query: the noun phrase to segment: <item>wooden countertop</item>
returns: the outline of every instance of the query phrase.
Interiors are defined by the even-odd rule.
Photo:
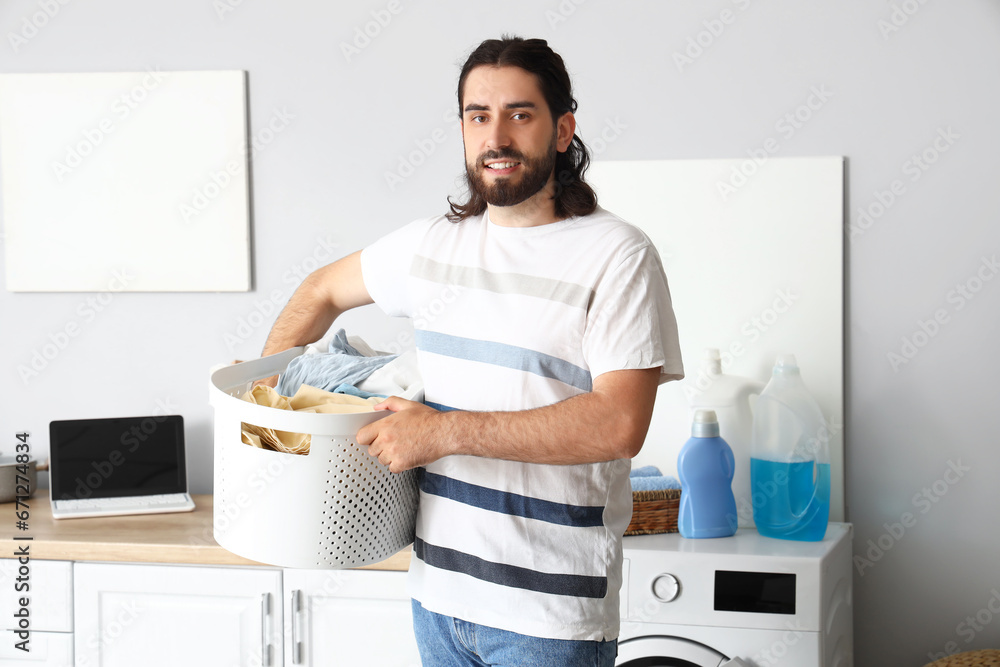
[[[15,503],[0,504],[0,553],[9,558],[24,542],[13,537],[31,537],[30,558],[44,560],[141,562],[213,565],[263,565],[232,553],[218,545],[213,536],[213,518],[214,496],[210,495],[193,495],[196,508],[191,512],[53,520],[49,498],[36,495],[29,499],[28,529],[24,531],[16,529]],[[382,562],[360,568],[405,571],[409,569],[410,552],[409,547]]]

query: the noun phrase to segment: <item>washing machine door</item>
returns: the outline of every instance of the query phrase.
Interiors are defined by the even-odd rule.
[[[720,667],[725,665],[741,663],[731,663],[725,655],[698,642],[673,636],[642,636],[619,642],[616,667]]]

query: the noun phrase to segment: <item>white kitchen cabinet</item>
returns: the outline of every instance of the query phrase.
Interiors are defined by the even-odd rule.
[[[154,667],[168,665],[227,667],[377,665],[381,667],[414,667],[421,664],[413,635],[409,596],[406,591],[406,572],[366,570],[304,570],[255,567],[104,563],[31,560],[30,565],[30,654],[16,649],[18,593],[15,588],[19,562],[0,558],[0,665],[15,667]]]
[[[73,667],[72,562],[31,560],[26,564],[27,573],[19,572],[21,565],[17,559],[1,559],[0,564],[0,664],[15,667]],[[21,612],[21,597],[26,597],[30,632],[26,653],[16,647],[24,639],[17,634],[20,617],[14,615]]]
[[[406,590],[406,572],[359,570],[284,570],[284,601],[286,624],[284,660],[286,666],[331,667],[365,665],[377,665],[381,667],[416,667],[421,664],[413,633],[410,600]]]
[[[262,667],[281,664],[282,636],[281,569],[102,563],[76,563],[74,569],[75,654],[77,667],[173,667],[177,665],[225,667]]]

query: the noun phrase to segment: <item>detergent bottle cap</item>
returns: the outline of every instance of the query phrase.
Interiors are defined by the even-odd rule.
[[[722,373],[720,352],[718,348],[704,348],[702,358],[702,368],[707,375],[719,375]]]
[[[715,437],[719,437],[719,426],[717,416],[715,410],[701,409],[697,409],[695,413],[692,425],[692,437],[704,437],[708,438]]]
[[[773,369],[772,376],[796,376],[801,374],[794,354],[784,354],[779,354]]]

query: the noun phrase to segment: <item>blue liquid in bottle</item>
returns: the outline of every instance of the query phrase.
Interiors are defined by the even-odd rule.
[[[678,530],[684,538],[715,538],[732,536],[736,531],[738,522],[736,505],[731,485],[735,469],[734,455],[729,445],[720,436],[716,413],[712,410],[698,409],[692,427],[692,436],[683,447],[678,457],[677,469],[682,489],[678,518]]]
[[[760,534],[770,537],[802,541],[818,541],[823,539],[828,524],[830,488],[830,463],[800,462],[780,462],[751,458],[752,499],[755,523]]]

